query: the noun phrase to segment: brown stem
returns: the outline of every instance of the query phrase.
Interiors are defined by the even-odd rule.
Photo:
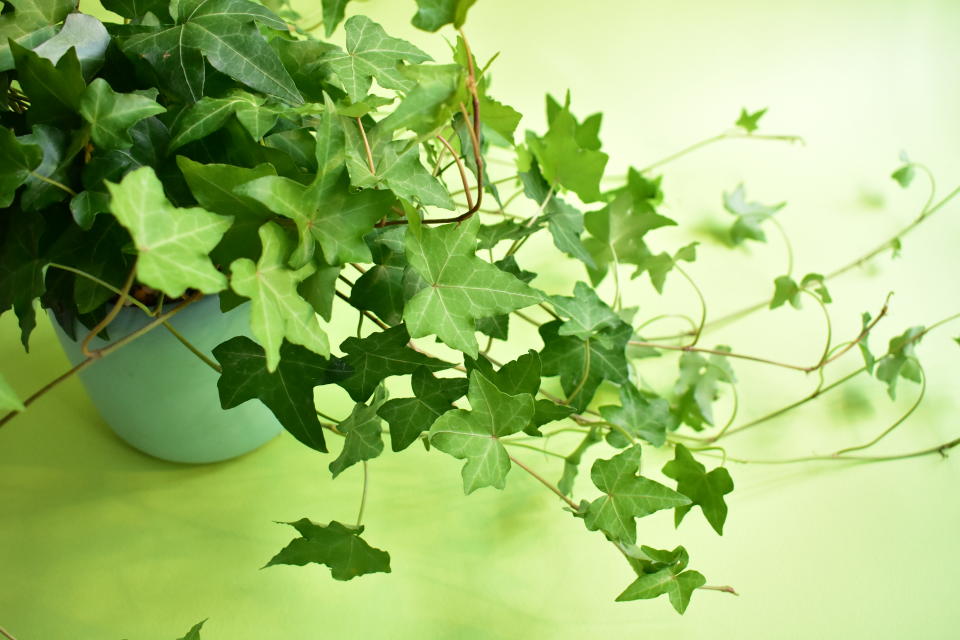
[[[470,190],[469,184],[466,173],[466,169],[460,157],[455,151],[447,139],[441,135],[436,135],[437,139],[442,143],[451,154],[457,166],[464,189],[464,193],[467,201],[467,206],[471,211],[474,207],[474,201],[473,196]]]
[[[373,322],[379,327],[384,330],[389,329],[389,326],[369,311],[360,309],[349,299],[349,297],[339,291],[335,291],[336,295],[343,300],[355,308],[356,308],[368,319]]]
[[[84,356],[92,358],[95,351],[90,351],[89,346],[92,340],[98,335],[114,320],[121,310],[128,298],[129,292],[133,284],[135,278],[137,267],[136,262],[131,269],[129,274],[123,286],[120,291],[117,301],[107,314],[87,335],[81,343],[81,350]]]
[[[0,627],[0,634],[2,634],[8,640],[17,640],[11,634],[2,627]]]

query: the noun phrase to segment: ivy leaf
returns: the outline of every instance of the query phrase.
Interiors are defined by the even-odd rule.
[[[632,274],[632,278],[636,278],[644,272],[648,273],[652,284],[657,292],[662,294],[667,275],[677,266],[680,261],[692,262],[696,261],[696,251],[697,241],[680,248],[673,256],[665,252],[656,255],[652,254],[638,262],[636,271]]]
[[[148,286],[162,291],[172,299],[181,297],[187,289],[195,289],[205,293],[215,293],[227,288],[226,277],[215,269],[208,256],[230,226],[230,219],[199,208],[174,208],[165,197],[162,184],[151,167],[143,167],[130,173],[118,184],[107,183],[111,197],[110,211],[130,233],[139,253],[137,268],[138,279]]]
[[[0,373],[0,412],[7,412],[16,411],[20,412],[25,410],[25,407],[15,392]]]
[[[823,303],[827,304],[833,301],[831,296],[825,284],[825,278],[822,274],[814,273],[809,273],[801,279],[800,288],[813,292]]]
[[[429,136],[449,123],[466,90],[464,84],[464,70],[458,63],[448,65],[420,65],[404,67],[403,71],[414,83],[414,88],[409,92],[392,113],[377,124],[384,132],[405,128],[420,134],[421,139]]]
[[[477,330],[496,339],[506,340],[509,334],[510,314],[501,314],[491,317],[481,318],[476,321]],[[512,254],[492,263],[498,268],[517,277],[521,281],[529,284],[537,275],[521,269]],[[485,227],[481,226],[478,235],[483,232]],[[482,246],[482,240],[477,247]]]
[[[418,9],[412,20],[414,26],[425,31],[435,32],[447,24],[452,24],[457,30],[464,24],[467,11],[477,0],[417,0]]]
[[[28,121],[32,124],[39,123],[63,126],[77,121],[77,113],[86,85],[76,50],[72,49],[62,56],[55,65],[48,60],[29,50],[21,47],[15,43],[11,43],[10,48],[17,68],[17,78],[24,92],[30,98],[30,107],[27,112]]]
[[[345,435],[344,445],[339,456],[329,464],[329,469],[335,478],[346,469],[359,462],[375,458],[383,451],[383,443],[381,433],[381,419],[377,412],[386,400],[386,390],[380,385],[369,405],[361,403],[356,404],[350,415],[338,425],[338,430]]]
[[[869,334],[867,330],[870,325],[873,318],[869,312],[862,313],[862,328],[863,336],[857,343],[863,358],[865,367],[868,373],[873,374],[873,368],[876,362],[876,359],[868,345]]]
[[[745,130],[748,134],[752,133],[758,129],[758,121],[767,113],[768,109],[766,108],[750,113],[744,108],[742,108],[738,119],[735,124],[737,126]]]
[[[13,9],[0,15],[0,72],[15,68],[9,45],[10,41],[29,49],[34,48],[53,36],[56,32],[55,25],[61,23],[76,6],[76,0],[7,0],[7,4]]]
[[[684,571],[688,562],[687,552],[683,547],[679,547],[672,552],[663,552],[645,546],[641,548],[644,553],[659,558],[666,556],[678,557],[663,561],[645,563],[650,567],[649,572],[638,571],[639,577],[632,583],[617,597],[616,601],[626,601],[655,598],[663,594],[667,594],[671,604],[678,613],[683,614],[688,606],[693,591],[707,583],[705,577],[698,572],[690,570]]]
[[[201,640],[200,632],[202,628],[206,621],[204,620],[196,624],[188,631],[186,635],[180,638],[179,640]]]
[[[40,56],[49,60],[55,64],[73,47],[81,64],[84,78],[91,78],[104,62],[107,48],[110,42],[110,36],[103,24],[92,16],[80,13],[72,13],[67,15],[63,26],[57,34],[32,50]]]
[[[297,292],[297,285],[315,271],[311,264],[294,271],[286,267],[292,246],[283,229],[274,223],[266,223],[260,229],[259,234],[263,248],[261,256],[257,263],[247,258],[238,259],[231,264],[231,285],[234,291],[240,295],[251,299],[250,323],[253,334],[263,345],[266,352],[268,371],[275,372],[280,360],[280,350],[284,339],[303,346],[323,356],[329,356],[329,346],[327,338],[317,319],[313,309]]]
[[[914,179],[916,174],[915,167],[917,166],[909,160],[905,153],[900,155],[904,163],[904,164],[891,174],[891,178],[897,182],[904,189],[908,188]]]
[[[593,202],[600,199],[599,185],[608,159],[608,155],[597,150],[590,144],[584,145],[577,135],[580,125],[570,111],[568,93],[566,105],[550,119],[549,129],[543,137],[538,137],[532,133],[527,134],[527,144],[536,158],[545,179],[551,185],[572,190],[585,202]]]
[[[599,410],[604,420],[620,427],[632,435],[641,437],[658,448],[665,443],[667,431],[673,429],[675,425],[668,402],[662,398],[642,393],[632,384],[627,383],[620,386],[620,405],[611,405],[601,406]],[[630,444],[624,438],[622,446]],[[612,430],[611,435],[619,433]]]
[[[590,338],[596,332],[606,328],[614,329],[622,322],[619,316],[604,302],[600,298],[590,286],[583,282],[576,282],[573,297],[555,296],[550,296],[549,301],[560,316],[568,318],[559,328],[558,334],[562,336],[575,336],[583,340]]]
[[[462,224],[448,224],[433,228],[411,224],[405,237],[407,257],[411,268],[422,277],[426,285],[408,301],[404,310],[404,319],[413,338],[434,334],[449,346],[476,358],[479,348],[475,335],[475,319],[492,316],[536,304],[542,299],[539,293],[515,277],[482,260],[474,255],[479,218],[474,216]]]
[[[169,3],[165,0],[100,0],[104,8],[125,18],[133,20],[143,17],[147,12],[151,12],[156,16],[162,16],[167,10]]]
[[[231,115],[235,113],[238,106],[245,101],[241,94],[235,94],[226,98],[216,98],[206,97],[202,98],[179,113],[171,128],[172,137],[168,149],[168,154],[191,142],[202,139],[224,126]]]
[[[86,89],[81,100],[79,108],[80,113],[91,126],[91,134],[94,144],[104,149],[128,149],[134,144],[129,132],[131,127],[142,119],[165,112],[165,108],[153,100],[137,94],[116,93],[104,79],[96,78]]]
[[[329,39],[339,24],[344,18],[346,6],[350,0],[322,0],[322,15],[325,37]]]
[[[13,131],[0,125],[0,207],[5,208],[11,205],[17,188],[28,180],[35,169],[40,166],[44,155],[40,146],[33,144],[24,144],[18,141]]]
[[[631,544],[636,542],[636,519],[650,514],[658,510],[679,507],[690,504],[688,498],[659,483],[639,475],[641,452],[640,445],[635,445],[609,459],[595,461],[591,469],[591,477],[595,486],[605,494],[588,504],[585,515],[585,524],[589,530],[601,530],[611,541]]]
[[[724,356],[712,355],[709,360],[695,352],[684,352],[680,358],[679,367],[680,373],[674,388],[675,401],[674,414],[680,422],[699,430],[705,425],[712,425],[714,420],[712,406],[719,394],[718,383],[735,383],[736,378]],[[715,348],[721,351],[729,351],[729,347],[721,346]]]
[[[46,180],[42,180],[40,176],[62,183],[70,183],[72,178],[71,165],[73,160],[80,151],[83,143],[83,136],[78,134],[71,143],[64,132],[58,128],[50,125],[34,124],[30,134],[20,137],[19,142],[26,144],[37,144],[43,151],[43,161],[28,178],[20,198],[20,207],[26,211],[41,211],[49,206],[64,201],[68,196],[67,192]]]
[[[777,212],[786,206],[786,202],[770,205],[766,205],[756,202],[747,202],[744,185],[740,183],[733,192],[724,192],[723,197],[724,208],[737,218],[730,230],[730,237],[732,244],[739,245],[748,239],[762,242],[766,242],[766,236],[760,225]]]
[[[47,227],[46,216],[28,213],[13,208],[0,217],[0,315],[12,308],[18,318],[21,331],[21,342],[27,349],[29,336],[36,325],[36,315],[34,301],[46,292],[44,272],[49,260],[46,256],[44,237]]]
[[[418,63],[432,60],[430,56],[406,41],[388,36],[381,26],[365,16],[356,15],[345,21],[346,49],[328,52],[322,59],[335,74],[337,83],[348,95],[353,102],[360,102],[369,92],[373,78],[386,89],[410,90],[413,86],[412,82],[400,72],[400,65],[403,61]]]
[[[279,31],[287,31],[287,25],[263,6],[244,0],[210,0],[203,2],[192,1],[179,4],[180,24],[152,29],[122,39],[121,48],[129,57],[145,59],[157,72],[171,92],[194,103],[204,96],[205,79],[204,59],[214,68],[244,85],[276,97],[291,105],[303,105],[303,99],[278,56],[261,34],[254,22]]]
[[[567,395],[567,403],[579,411],[586,409],[600,384],[606,379],[618,385],[628,381],[628,373],[625,349],[634,332],[629,324],[622,323],[611,329],[604,329],[585,341],[575,336],[559,336],[561,321],[554,321],[541,326],[539,332],[545,346],[540,353],[543,377],[559,375],[562,388]]]
[[[233,224],[210,255],[215,264],[228,265],[239,258],[257,259],[262,251],[259,235],[259,228],[272,217],[272,212],[254,199],[239,194],[235,190],[238,186],[267,175],[275,175],[275,170],[270,164],[262,164],[252,168],[223,164],[201,164],[183,156],[177,156],[177,165],[186,180],[191,192],[201,206],[209,211],[223,215],[233,215]]]
[[[771,310],[779,307],[788,302],[796,309],[800,309],[802,305],[802,289],[790,276],[784,275],[776,278],[774,282],[775,290],[769,306]]]
[[[296,538],[268,562],[266,566],[282,564],[302,566],[312,562],[328,566],[334,579],[345,581],[366,574],[379,572],[390,573],[390,558],[388,553],[371,546],[361,537],[365,527],[349,527],[333,520],[327,525],[320,525],[304,519],[295,522],[287,523],[298,531],[301,537]]]
[[[370,396],[382,381],[391,376],[411,374],[421,367],[434,371],[450,368],[452,364],[417,352],[408,346],[410,337],[405,326],[399,325],[392,328],[371,334],[362,339],[352,337],[347,339],[340,345],[340,349],[347,354],[343,359],[354,374],[337,384],[347,390],[353,400],[363,402]]]
[[[404,275],[407,263],[404,251],[404,241],[405,229],[402,225],[378,229],[368,235],[365,239],[371,251],[374,266],[370,268],[355,281],[350,294],[350,303],[360,309],[371,311],[389,325],[400,324],[406,297],[404,282]]]
[[[717,533],[722,535],[724,522],[727,516],[727,506],[723,496],[732,492],[735,485],[726,468],[718,467],[707,473],[704,465],[697,461],[684,445],[677,443],[675,450],[675,457],[663,467],[662,471],[666,476],[677,480],[677,491],[691,499],[692,504],[678,507],[675,512],[675,526],[679,524],[694,505],[699,505],[706,519]]]
[[[317,417],[313,392],[314,387],[335,382],[345,373],[328,360],[300,346],[285,343],[280,349],[280,362],[275,371],[268,370],[266,355],[262,347],[245,336],[237,336],[215,347],[213,353],[223,370],[217,384],[222,408],[230,409],[252,399],[258,399],[270,409],[284,428],[305,445],[318,451],[327,452],[322,427]]]
[[[466,494],[489,485],[503,490],[511,465],[507,452],[499,439],[520,431],[528,424],[534,413],[534,399],[530,394],[509,395],[499,390],[496,385],[480,373],[475,371],[470,374],[468,397],[471,407],[470,411],[458,409],[445,413],[436,420],[430,430],[430,442],[434,447],[459,459],[467,459],[461,473]]]
[[[404,450],[419,438],[422,433],[429,430],[433,424],[441,415],[454,408],[452,403],[467,393],[468,380],[463,378],[436,378],[427,367],[418,367],[411,376],[411,385],[415,397],[393,399],[386,402],[379,409],[377,414],[389,424],[392,451]]]
[[[924,326],[916,326],[910,328],[900,335],[893,338],[889,341],[888,352],[883,358],[879,359],[875,373],[876,378],[886,384],[888,393],[892,400],[896,398],[896,390],[898,379],[903,378],[918,383],[922,381],[922,372],[915,353],[915,346],[924,333]]]
[[[648,179],[632,167],[628,171],[626,186],[609,194],[611,201],[602,209],[587,213],[584,217],[584,223],[591,236],[584,243],[594,260],[597,268],[587,267],[594,285],[602,280],[610,265],[623,264],[644,265],[652,254],[643,240],[647,233],[657,228],[676,225],[675,221],[657,213],[656,207],[662,201],[663,195],[660,185],[661,179]]]

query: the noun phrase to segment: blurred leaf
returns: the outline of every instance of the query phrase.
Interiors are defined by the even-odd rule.
[[[25,407],[17,395],[0,373],[0,412],[24,411]]]
[[[458,29],[464,24],[467,11],[477,0],[416,0],[418,9],[412,20],[414,26],[425,31],[434,32],[447,24],[451,24]]]
[[[777,212],[786,206],[785,202],[772,205],[766,205],[756,202],[747,202],[744,186],[741,182],[733,192],[724,192],[723,196],[724,208],[730,213],[738,217],[730,231],[730,238],[733,245],[738,245],[748,239],[765,242],[767,237],[760,225]]]
[[[643,393],[630,383],[620,385],[620,405],[602,405],[599,410],[605,420],[623,429],[634,436],[641,437],[658,448],[666,442],[666,433],[676,427],[669,404],[665,399]],[[630,442],[624,442],[622,446],[626,446]],[[618,433],[612,430],[611,435]]]
[[[738,119],[735,124],[735,125],[744,129],[749,134],[757,130],[759,120],[767,113],[768,109],[766,108],[750,113],[744,108],[742,108]]]

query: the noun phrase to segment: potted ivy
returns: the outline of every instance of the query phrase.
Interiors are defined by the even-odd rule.
[[[332,457],[332,475],[392,452],[421,445],[461,460],[464,492],[504,487],[512,472],[529,474],[557,497],[560,508],[611,543],[637,574],[616,599],[667,598],[681,614],[697,589],[733,592],[689,568],[686,549],[660,550],[638,544],[636,519],[671,509],[677,526],[695,506],[721,535],[733,482],[720,441],[813,400],[850,378],[826,384],[787,408],[746,424],[717,420],[712,406],[735,380],[732,364],[740,359],[820,375],[840,358],[863,357],[863,369],[896,393],[899,380],[925,383],[914,346],[932,330],[957,317],[907,329],[876,356],[867,345],[870,332],[887,314],[887,303],[863,317],[862,330],[837,344],[831,335],[815,363],[786,363],[702,340],[710,326],[762,310],[809,301],[829,313],[828,281],[884,253],[957,194],[928,198],[916,221],[873,250],[832,273],[779,274],[765,300],[728,318],[708,318],[706,311],[674,334],[644,339],[652,323],[673,317],[641,318],[623,303],[622,286],[643,275],[661,292],[669,277],[697,286],[682,266],[697,258],[696,244],[656,252],[656,229],[677,224],[658,210],[663,197],[658,170],[675,157],[732,137],[792,141],[794,137],[757,133],[764,111],[743,111],[729,130],[620,178],[607,176],[598,114],[578,120],[569,99],[546,98],[547,130],[519,135],[520,114],[492,95],[487,60],[478,60],[461,28],[473,0],[419,1],[413,24],[428,32],[459,29],[447,60],[438,61],[360,13],[344,21],[345,1],[323,1],[325,39],[316,38],[286,3],[243,0],[102,0],[122,20],[106,23],[79,11],[72,0],[10,1],[0,15],[0,311],[17,314],[24,348],[37,321],[36,301],[53,317],[73,367],[23,400],[0,377],[0,428],[74,373],[80,375],[104,418],[126,441],[153,455],[181,462],[212,462],[249,452],[284,429],[307,447]],[[298,535],[267,564],[325,564],[338,581],[390,569],[390,556],[363,539],[362,506],[358,523],[291,522]],[[762,242],[780,207],[749,201],[742,186],[724,195],[731,244]],[[557,255],[581,265],[560,290],[544,292],[524,250],[537,234],[549,236]],[[580,435],[557,469],[535,469],[518,454],[562,430]],[[905,420],[905,416],[867,442],[837,450],[825,460],[883,460],[945,451],[960,439],[892,457],[864,453]],[[638,373],[647,358],[679,356],[675,384],[666,392],[649,387]],[[314,393],[336,385],[356,403],[349,417],[335,421],[315,405]],[[358,322],[357,335],[332,346],[322,323],[347,313]],[[662,471],[641,469],[641,451],[649,447],[673,451]],[[905,188],[923,167],[906,158],[893,176]],[[407,377],[413,392],[390,397],[387,380]],[[538,342],[514,338],[517,323],[536,326]],[[158,388],[169,398],[161,415],[150,407]],[[530,200],[529,214],[516,214],[510,203]],[[490,157],[508,159],[511,170],[489,164]],[[343,21],[343,46],[330,38]]]

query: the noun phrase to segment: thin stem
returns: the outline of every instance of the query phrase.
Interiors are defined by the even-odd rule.
[[[645,347],[665,350],[703,353],[756,362],[760,363],[794,370],[807,372],[812,369],[807,367],[773,360],[761,357],[714,349],[690,346],[691,345],[666,345],[649,341],[632,341],[627,344],[637,347]]]
[[[358,516],[357,519],[356,527],[360,527],[362,523],[367,500],[369,480],[368,468],[368,464],[366,460],[362,460],[362,466],[363,474],[361,498]]]
[[[732,429],[728,430],[725,436],[728,437],[778,417],[811,401],[823,394],[845,383],[851,379],[866,371],[866,367],[861,367],[832,383],[821,388],[818,387],[814,392],[792,403]]]
[[[369,311],[360,309],[351,301],[349,297],[337,290],[334,291],[336,295],[352,307],[359,310],[366,317],[373,322],[380,328],[384,330],[389,329],[389,326]]]
[[[583,374],[579,382],[572,392],[567,397],[564,404],[569,405],[573,400],[584,388],[589,376],[591,365],[591,341],[588,337],[584,342],[584,361]]]
[[[718,585],[704,585],[697,588],[703,590],[708,590],[721,592],[728,593],[735,596],[739,596],[739,594],[732,586],[728,585],[716,586]]]
[[[474,207],[474,201],[473,196],[470,190],[469,184],[466,173],[466,169],[461,159],[446,138],[441,135],[435,136],[451,154],[457,166],[462,183],[464,187],[464,192],[467,202],[468,209],[472,210]]]
[[[792,276],[794,269],[794,251],[790,239],[781,223],[774,217],[772,216],[768,218],[778,231],[784,243],[787,257],[787,265],[786,276]]]
[[[129,292],[132,287],[135,278],[137,266],[136,262],[131,269],[114,305],[104,318],[91,330],[81,343],[81,351],[85,357],[91,357],[94,353],[89,348],[90,342],[114,320],[121,310],[128,297]]]
[[[516,180],[518,175],[513,175],[508,177],[495,180],[489,182],[489,185],[493,186]],[[449,191],[450,195],[454,196],[466,193],[464,189],[459,189],[461,190]]]
[[[364,126],[360,117],[355,117],[362,139],[370,172],[372,175],[376,175],[375,165],[372,152]]]
[[[820,368],[827,360],[831,351],[832,339],[832,323],[830,315],[825,303],[820,298],[817,294],[805,289],[803,291],[813,298],[817,303],[822,311],[825,320],[826,332],[826,343],[822,355],[814,369]]]
[[[871,447],[880,441],[902,424],[915,412],[922,402],[926,392],[927,384],[927,378],[921,365],[917,362],[918,369],[921,377],[921,387],[917,398],[908,410],[896,421],[867,443],[838,450],[834,455],[839,456],[854,451],[863,450]]]
[[[0,627],[0,634],[1,634],[8,640],[17,640],[11,634],[2,627]]]
[[[686,321],[690,326],[691,330],[689,335],[693,335],[696,331],[698,324],[691,318],[684,314],[660,314],[645,321],[635,328],[635,333],[656,322],[667,319],[681,319]],[[656,340],[655,338],[651,340]]]
[[[70,266],[54,263],[48,263],[47,266],[69,272],[87,279],[119,296],[122,293],[120,289],[88,273]],[[131,297],[127,299],[133,304],[149,315],[154,315],[152,310],[144,304],[135,298]]]
[[[78,196],[77,192],[65,185],[46,176],[44,176],[34,171],[30,171],[30,175],[35,178],[53,186],[67,193],[72,196]]]
[[[564,455],[539,447],[520,442],[502,439],[500,441],[503,445],[523,448],[533,450],[548,456],[557,457],[555,458],[565,459]]]
[[[802,138],[797,136],[785,135],[743,134],[728,131],[705,139],[688,146],[648,165],[640,170],[640,173],[647,173],[652,170],[714,143],[729,139],[743,139],[766,140],[793,142],[802,142]]]
[[[212,369],[218,373],[222,373],[223,371],[220,365],[208,357],[197,347],[188,340],[168,322],[164,322],[163,325],[176,339],[199,359]]]
[[[529,474],[550,490],[574,510],[578,510],[578,505],[572,500],[565,495],[554,485],[513,456],[508,456],[511,461]]]
[[[739,396],[736,384],[730,383],[733,395],[733,406],[731,414],[728,420],[719,432],[714,436],[707,441],[709,442],[714,442],[724,436],[732,426],[737,416],[739,408]]]
[[[693,336],[692,342],[688,346],[695,346],[698,342],[701,336],[707,320],[707,306],[705,298],[701,290],[696,283],[686,271],[678,265],[675,265],[675,269],[688,281],[693,288],[699,300],[701,307],[701,317],[700,322]]]
[[[545,210],[546,207],[551,200],[555,191],[555,187],[551,186],[543,200],[540,204],[535,214],[527,222],[524,226],[528,229],[535,225]],[[529,234],[521,238],[516,239],[507,250],[505,257],[515,254],[520,249],[530,236]]]

